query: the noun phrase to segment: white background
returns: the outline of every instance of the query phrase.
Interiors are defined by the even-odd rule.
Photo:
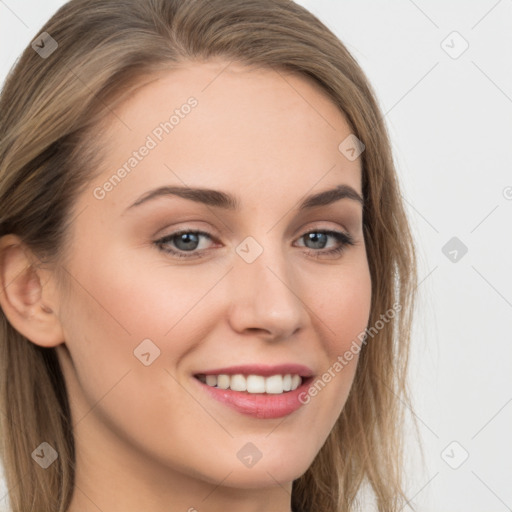
[[[418,511],[502,512],[512,508],[512,249],[512,0],[459,1],[423,0],[371,1],[299,0],[337,34],[359,62],[372,83],[389,127],[404,195],[419,251],[420,298],[414,332],[411,384],[415,402],[412,412],[417,418],[425,455],[424,466],[410,437],[407,495]],[[38,33],[41,26],[64,1],[0,0],[0,75],[1,81],[22,50]],[[468,248],[464,257],[459,249],[455,263],[441,249],[455,236]],[[0,500],[7,491],[0,487]],[[466,52],[457,55],[468,44]]]

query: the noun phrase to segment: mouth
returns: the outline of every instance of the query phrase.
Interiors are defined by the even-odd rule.
[[[289,415],[302,407],[306,403],[300,398],[305,395],[314,377],[310,369],[299,365],[283,365],[279,367],[254,366],[237,367],[194,374],[194,379],[208,398],[212,398],[231,409],[243,414],[260,419],[267,419],[278,418]]]

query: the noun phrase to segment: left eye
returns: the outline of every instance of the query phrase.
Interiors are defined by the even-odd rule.
[[[300,240],[304,240],[305,246],[310,249],[325,249],[330,239],[334,239],[339,242],[342,234],[342,233],[335,232],[317,231],[312,231],[300,237]],[[307,244],[311,244],[308,246]]]

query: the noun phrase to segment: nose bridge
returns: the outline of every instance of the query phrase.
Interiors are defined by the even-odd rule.
[[[252,329],[260,329],[281,337],[290,335],[305,324],[307,317],[305,307],[300,298],[299,282],[293,279],[293,270],[281,245],[275,237],[267,236],[261,243],[252,237],[247,237],[237,248],[233,275],[235,291],[232,295],[232,310],[231,320],[233,325],[237,330]]]

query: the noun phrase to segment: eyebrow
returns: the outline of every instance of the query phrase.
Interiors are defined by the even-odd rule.
[[[143,194],[140,198],[126,209],[129,209],[147,202],[155,198],[160,197],[175,196],[190,200],[210,206],[221,208],[228,210],[238,210],[240,205],[239,199],[235,196],[228,193],[217,190],[204,188],[196,188],[176,186],[162,186]],[[316,207],[329,205],[341,199],[350,199],[358,202],[364,207],[364,200],[361,196],[355,189],[348,185],[343,184],[328,190],[309,196],[302,200],[298,207],[299,211]]]

